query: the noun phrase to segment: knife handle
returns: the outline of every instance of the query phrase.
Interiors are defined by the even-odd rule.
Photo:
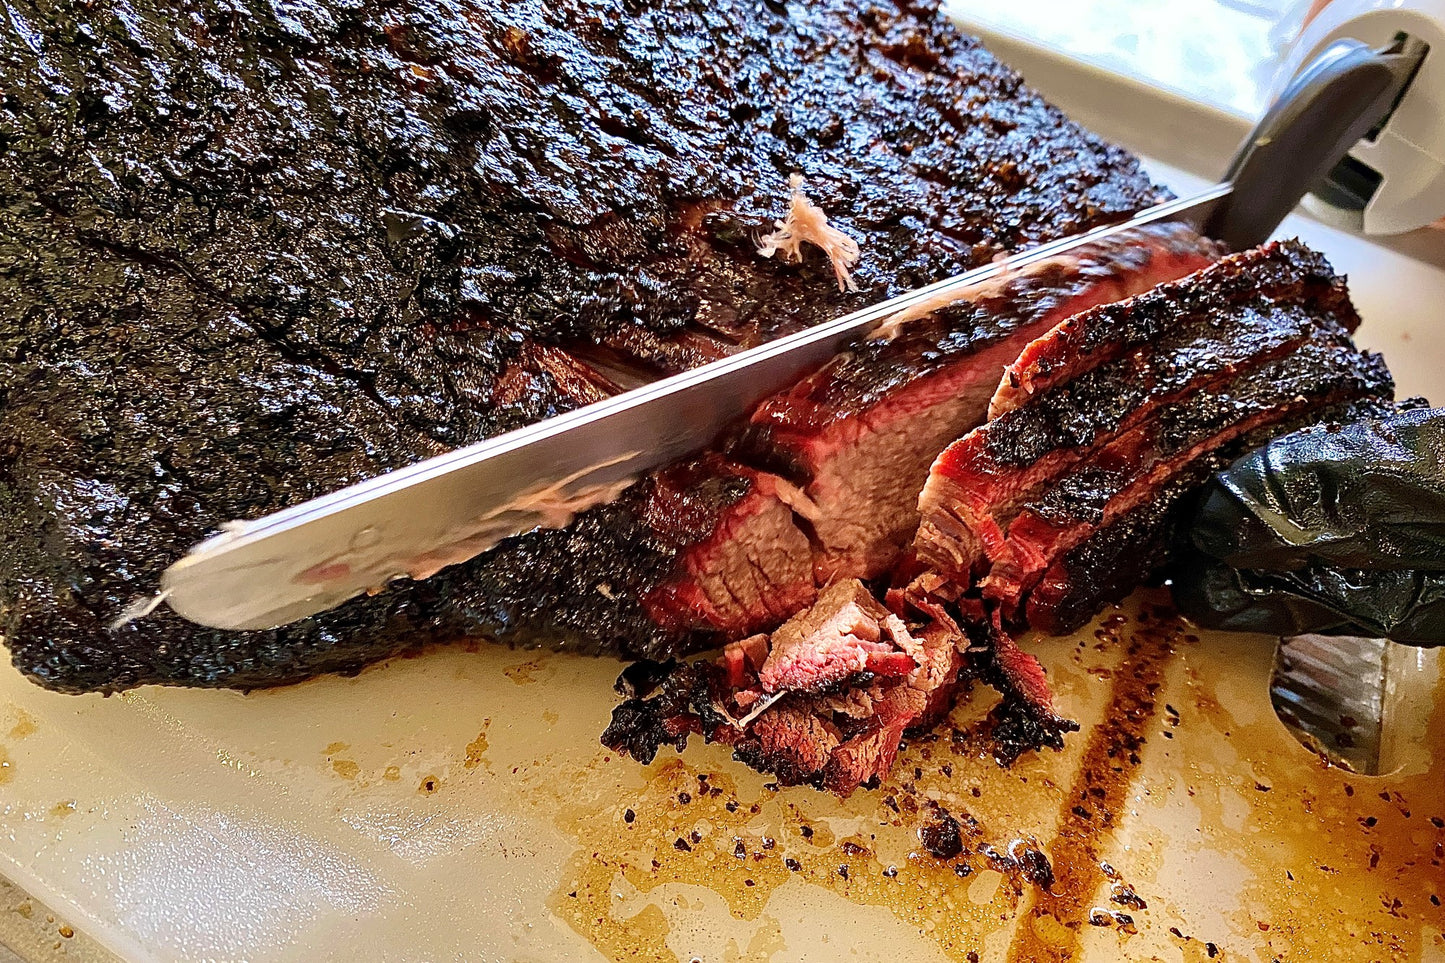
[[[1386,118],[1419,65],[1424,52],[1417,48],[1405,49],[1396,43],[1377,50],[1358,40],[1342,39],[1330,45],[1295,77],[1240,146],[1224,177],[1233,184],[1233,192],[1204,225],[1205,233],[1239,252],[1264,242],[1307,193],[1321,183],[1354,145]]]

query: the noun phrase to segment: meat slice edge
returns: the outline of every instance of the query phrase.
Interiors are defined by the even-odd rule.
[[[1290,355],[1236,377],[1233,381],[1160,409],[1152,420],[1105,446],[1037,501],[1025,506],[1010,524],[1005,544],[982,583],[983,594],[1012,616],[1024,596],[1057,558],[1087,539],[1092,532],[1153,499],[1174,475],[1191,474],[1194,463],[1257,428],[1289,420],[1298,413],[1357,398],[1389,396],[1393,387],[1377,356],[1365,355],[1323,330]]]
[[[1252,252],[1138,298],[1157,335],[1080,369],[972,434],[993,441],[974,450],[1003,473],[1029,478],[1007,493],[1017,501],[998,526],[1000,540],[981,583],[895,562],[891,571],[917,576],[907,588],[888,591],[888,610],[908,616],[907,639],[952,639],[949,659],[999,688],[1006,697],[993,715],[995,753],[1004,764],[1030,748],[1057,747],[1076,724],[1056,714],[1044,668],[1015,638],[1023,628],[1067,631],[1163,565],[1177,507],[1227,454],[1281,427],[1324,415],[1346,401],[1389,397],[1390,379],[1378,356],[1357,352],[1348,335],[1356,320],[1343,286],[1316,255],[1285,243]],[[768,637],[755,636],[728,648],[720,662],[673,665],[659,695],[630,699],[614,717],[607,744],[646,753],[695,733],[732,745],[738,758],[759,769],[844,792],[870,781],[891,766],[904,731],[952,699],[953,686],[924,686],[929,698],[898,682],[908,644],[894,644],[895,667],[872,672],[889,650],[880,615],[885,609],[856,582],[833,584],[820,595],[818,607]],[[1027,426],[1028,444],[1017,444],[1008,434],[1010,425]],[[925,668],[915,655],[910,680]],[[1260,283],[1243,282],[1254,271]]]
[[[1085,624],[1103,606],[1122,599],[1153,574],[1164,570],[1170,564],[1182,522],[1187,519],[1198,487],[1212,474],[1229,464],[1242,453],[1258,448],[1272,439],[1310,425],[1349,422],[1395,410],[1385,385],[1379,386],[1378,393],[1356,402],[1319,408],[1311,406],[1276,423],[1255,429],[1231,444],[1213,451],[1170,480],[1156,497],[1115,518],[1053,562],[1027,597],[1023,619],[1031,629],[1055,635],[1070,633]]]
[[[1023,406],[1029,399],[1113,359],[1136,346],[1149,344],[1166,335],[1179,317],[1216,309],[1220,303],[1250,300],[1267,292],[1270,298],[1310,304],[1320,312],[1336,317],[1350,334],[1361,322],[1348,296],[1345,280],[1334,272],[1325,257],[1296,240],[1276,241],[1224,258],[1205,270],[1203,277],[1160,287],[1139,298],[1107,305],[1077,315],[1026,348],[1006,370],[988,407],[990,420]]]
[[[1380,357],[1357,351],[1348,335],[1357,320],[1342,283],[1319,256],[1289,242],[1241,254],[1190,278],[1081,317],[1109,315],[1122,324],[1121,346],[1111,348],[1102,328],[1093,336],[1104,359],[1074,366],[1020,407],[1009,408],[936,462],[929,483],[942,504],[972,477],[979,495],[968,509],[993,527],[967,526],[968,512],[943,504],[919,526],[918,559],[925,567],[909,591],[946,591],[951,606],[981,606],[991,633],[994,681],[1007,695],[994,729],[1002,758],[1039,745],[1059,745],[1061,726],[1040,664],[1018,646],[1013,634],[1025,628],[1069,631],[1125,590],[1139,584],[1163,562],[1172,507],[1207,476],[1222,452],[1234,450],[1241,436],[1261,438],[1273,427],[1316,415],[1345,400],[1390,398],[1393,386]],[[1090,336],[1075,317],[1058,326],[1036,345]],[[1128,321],[1134,311],[1144,318],[1150,339],[1130,347]],[[947,552],[949,537],[965,551]],[[1243,283],[1253,272],[1261,277],[1258,285]],[[1207,378],[1195,379],[1196,372],[1213,367]],[[944,542],[930,552],[926,539]],[[949,486],[934,486],[942,474]]]

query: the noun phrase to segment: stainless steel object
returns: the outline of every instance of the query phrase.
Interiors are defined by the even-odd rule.
[[[602,499],[639,474],[706,446],[756,402],[819,366],[885,318],[951,288],[963,288],[1131,227],[1163,221],[1186,222],[1240,249],[1262,242],[1305,193],[1388,108],[1396,72],[1376,53],[1355,45],[1347,51],[1330,49],[1290,87],[1245,143],[1231,168],[1233,179],[1192,198],[1159,205],[1124,223],[1049,244],[750,350],[559,417],[399,470],[257,520],[232,523],[165,570],[159,598],[191,621],[226,629],[266,629],[315,614],[390,581],[470,558],[505,536],[547,524],[564,524],[573,509]]]
[[[1281,641],[1270,686],[1271,699],[1280,718],[1302,743],[1333,763],[1369,775],[1379,774],[1388,657],[1392,644],[1385,640],[1307,635]]]

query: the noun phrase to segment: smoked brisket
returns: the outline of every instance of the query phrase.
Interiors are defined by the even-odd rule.
[[[237,633],[199,629],[162,610],[116,629],[107,629],[187,547],[229,519],[266,514],[365,477],[535,421],[987,261],[998,254],[1120,218],[1159,199],[1134,159],[1075,127],[926,3],[574,0],[553,3],[429,0],[401,4],[89,2],[82,8],[19,0],[0,14],[0,626],[20,670],[52,689],[113,691],[148,682],[252,688],[360,665],[427,640],[479,633],[591,651],[657,651],[709,642],[706,632],[659,632],[646,600],[675,578],[683,549],[675,531],[653,529],[642,502],[667,479],[650,481],[563,531],[536,532],[486,557],[278,631]],[[840,292],[826,257],[806,246],[801,264],[758,256],[758,241],[786,211],[793,173],[809,198],[862,247],[857,294]],[[775,482],[746,469],[724,481],[696,478],[694,503],[762,505]],[[761,612],[749,601],[719,617],[729,630]],[[757,522],[790,537],[777,512]]]
[[[1082,313],[1062,323],[1028,348],[1007,373],[992,406],[995,417],[949,447],[936,460],[920,499],[921,519],[914,548],[928,586],[947,586],[950,597],[983,607],[1003,688],[1045,725],[1034,727],[1056,744],[1057,721],[1038,663],[1015,644],[1013,634],[1028,629],[1059,633],[1071,631],[1164,566],[1183,502],[1210,474],[1255,444],[1358,402],[1389,401],[1394,383],[1380,356],[1357,350],[1349,336],[1359,322],[1343,283],[1320,256],[1296,242],[1280,242],[1230,257],[1196,274],[1136,298]]]
[[[659,660],[771,629],[814,599],[815,590],[845,578],[874,578],[889,571],[914,533],[918,490],[938,449],[981,419],[1001,366],[1033,338],[1081,305],[1099,303],[1186,273],[1214,255],[1213,245],[1174,225],[1134,230],[1047,262],[908,323],[893,339],[867,339],[801,383],[763,402],[720,454],[707,454],[653,474],[612,505],[583,514],[569,529],[508,539],[469,568],[467,593],[503,616],[484,625],[492,634],[523,643],[537,637]],[[566,547],[536,551],[537,544]]]

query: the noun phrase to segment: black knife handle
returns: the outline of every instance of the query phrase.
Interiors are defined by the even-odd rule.
[[[1263,243],[1309,191],[1322,182],[1354,144],[1386,118],[1418,66],[1423,53],[1419,48],[1403,49],[1397,43],[1378,50],[1354,39],[1340,39],[1329,46],[1294,78],[1241,145],[1224,176],[1235,189],[1204,225],[1204,232],[1237,252]]]

